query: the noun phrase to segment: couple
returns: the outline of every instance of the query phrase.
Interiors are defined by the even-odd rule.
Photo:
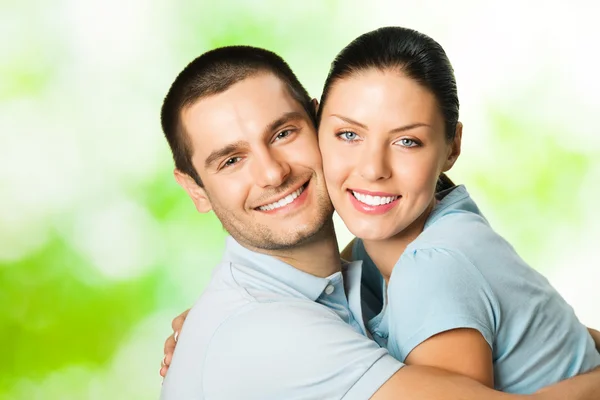
[[[533,393],[546,386],[554,385],[530,397],[542,399],[600,399],[600,370],[585,374],[600,365],[600,358],[591,335],[549,283],[520,259],[511,246],[492,230],[463,186],[455,186],[445,175],[460,154],[462,126],[458,119],[458,97],[452,68],[443,49],[433,39],[409,29],[388,27],[364,34],[348,45],[333,61],[319,105],[313,101],[282,58],[266,50],[240,46],[215,49],[195,59],[179,74],[164,100],[161,123],[176,163],[175,178],[190,196],[199,212],[214,211],[229,234],[225,253],[203,295],[189,313],[179,336],[167,341],[167,351],[177,339],[176,351],[164,359],[169,366],[162,390],[162,399],[518,399],[517,393]],[[332,221],[333,206],[356,238],[340,257]]]

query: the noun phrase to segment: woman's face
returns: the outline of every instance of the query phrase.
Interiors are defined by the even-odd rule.
[[[436,183],[440,173],[451,168],[460,152],[460,124],[454,141],[450,142],[446,139],[444,131],[445,124],[436,99],[432,93],[399,71],[371,69],[355,73],[334,83],[324,106],[319,131],[319,142],[327,186],[333,205],[351,232],[357,237],[368,240],[383,240],[421,227],[434,201]]]

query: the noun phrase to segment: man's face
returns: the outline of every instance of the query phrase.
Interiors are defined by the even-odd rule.
[[[205,187],[199,188],[190,177],[176,170],[176,178],[191,196],[199,212],[214,211],[226,230],[239,242],[253,248],[269,250],[283,249],[305,243],[323,230],[330,220],[333,209],[326,190],[316,132],[305,110],[289,93],[284,83],[273,74],[264,73],[241,80],[224,92],[203,98],[181,112],[181,121],[193,150],[192,162]]]

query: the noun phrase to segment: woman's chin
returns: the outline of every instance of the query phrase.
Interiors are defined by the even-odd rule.
[[[355,236],[360,239],[368,241],[380,241],[388,239],[394,235],[392,233],[388,234],[388,229],[381,227],[371,225],[365,226],[352,226],[347,224],[349,231]]]

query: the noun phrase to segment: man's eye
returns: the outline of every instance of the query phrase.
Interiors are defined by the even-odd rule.
[[[242,158],[240,157],[233,157],[226,160],[223,166],[226,167],[232,166],[233,165],[237,163]]]
[[[280,140],[285,138],[292,134],[292,130],[289,129],[287,130],[282,131],[276,135],[275,140]]]
[[[355,133],[350,131],[346,131],[338,134],[336,136],[342,140],[350,142],[352,141],[356,141],[358,137],[359,136]]]

